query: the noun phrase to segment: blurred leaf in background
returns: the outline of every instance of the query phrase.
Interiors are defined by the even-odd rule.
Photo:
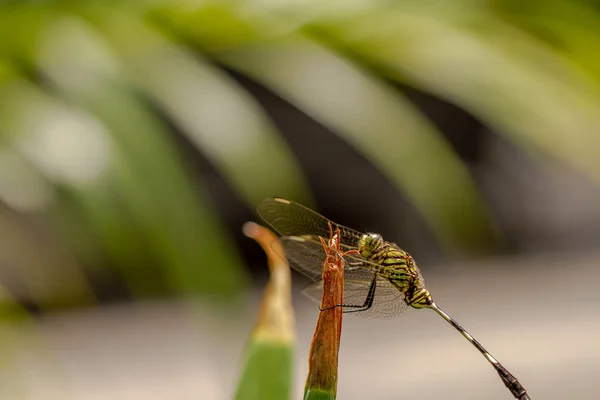
[[[236,393],[236,400],[281,400],[290,399],[292,391],[292,370],[294,362],[295,332],[294,314],[291,301],[291,272],[283,257],[285,253],[275,234],[263,227],[253,222],[247,222],[243,228],[244,234],[257,241],[266,253],[268,261],[270,276],[262,298],[258,319],[246,345],[244,365]]]

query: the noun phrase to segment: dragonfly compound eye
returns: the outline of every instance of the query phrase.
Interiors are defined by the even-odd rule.
[[[369,233],[362,236],[360,240],[358,245],[358,249],[362,257],[369,259],[373,254],[379,247],[383,240],[381,235],[373,233]]]

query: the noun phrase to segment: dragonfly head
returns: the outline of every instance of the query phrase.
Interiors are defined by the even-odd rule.
[[[370,233],[363,235],[359,241],[358,245],[358,249],[362,257],[368,260],[371,256],[379,247],[383,243],[383,239],[381,235],[374,233]]]

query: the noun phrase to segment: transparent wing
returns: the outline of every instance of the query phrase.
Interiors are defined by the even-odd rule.
[[[353,312],[357,309],[353,307],[344,307],[344,312],[351,312],[345,315],[354,315],[362,317],[388,319],[396,317],[402,314],[408,307],[404,300],[403,294],[388,281],[377,276],[375,293],[372,307],[365,311]],[[355,305],[363,305],[366,299],[371,282],[364,279],[356,280],[344,278],[344,304]],[[309,284],[302,292],[316,302],[320,304],[323,288],[322,281]]]
[[[320,303],[322,295],[322,265],[325,259],[326,255],[321,243],[318,238],[310,237],[299,237],[292,236],[280,238],[284,248],[290,266],[305,275],[315,283],[306,286],[303,293],[318,303]],[[348,255],[344,257],[344,304],[355,305],[361,305],[365,303],[373,277],[381,267],[360,258]],[[374,318],[392,318],[401,314],[407,307],[402,292],[395,287],[388,281],[378,276],[376,280],[376,286],[372,308],[367,310],[351,313],[358,316]],[[356,307],[345,307],[344,311],[355,311]]]
[[[286,258],[290,266],[305,275],[315,283],[306,287],[304,292],[307,296],[320,303],[322,294],[322,265],[326,255],[319,238],[330,239],[329,222],[333,230],[340,229],[341,247],[343,252],[357,248],[358,242],[364,234],[333,222],[306,207],[294,202],[280,198],[270,198],[263,201],[257,208],[258,214],[276,231],[282,236],[280,240],[283,246],[285,254],[281,254],[274,248],[282,258]],[[361,305],[365,302],[374,275],[382,272],[382,266],[368,261],[358,256],[345,255],[344,272],[344,304]],[[376,280],[376,286],[373,304],[369,310],[352,313],[364,317],[383,318],[392,318],[401,314],[407,307],[402,293],[388,281],[378,276]],[[352,311],[356,308],[348,307],[344,311]]]
[[[356,248],[360,239],[364,234],[333,222],[312,210],[302,205],[286,199],[278,198],[267,198],[258,205],[257,210],[258,214],[276,231],[283,236],[297,236],[310,235],[319,236],[328,239],[330,235],[328,223],[331,223],[333,229],[340,228],[341,243],[346,247]]]
[[[322,265],[326,257],[326,254],[318,237],[310,236],[288,236],[279,238],[284,250],[284,254],[280,253],[279,249],[275,246],[271,247],[283,258],[286,258],[289,265],[313,281],[320,281],[322,277]],[[373,274],[380,270],[381,266],[365,260],[358,256],[344,255],[344,261],[345,279],[365,280],[370,284]],[[343,247],[341,251],[346,251]]]

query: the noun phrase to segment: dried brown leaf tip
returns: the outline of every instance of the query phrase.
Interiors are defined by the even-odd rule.
[[[266,228],[253,222],[246,222],[243,227],[244,234],[258,242],[267,255],[270,276],[261,305],[260,314],[253,335],[257,338],[288,343],[293,342],[294,338],[294,316],[291,301],[291,273],[286,261],[280,256],[285,253],[276,235]]]
[[[335,398],[337,386],[338,357],[342,328],[344,281],[344,254],[341,248],[339,228],[333,231],[330,224],[330,237],[328,241],[320,237],[326,256],[323,263],[322,278],[323,290],[319,315],[309,355],[309,371],[305,387],[305,399],[330,398]]]

